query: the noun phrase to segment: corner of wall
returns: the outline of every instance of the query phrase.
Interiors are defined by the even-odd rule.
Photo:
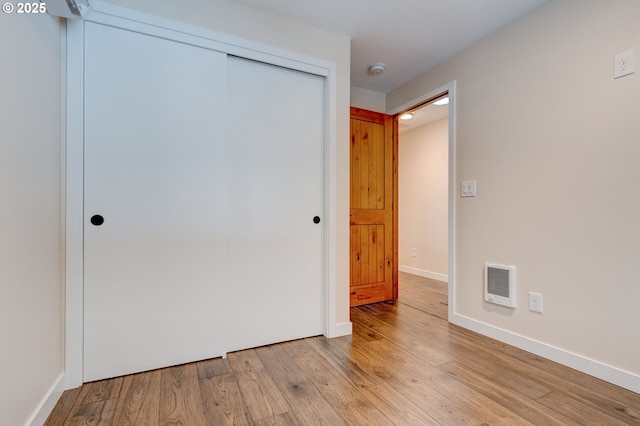
[[[386,94],[356,87],[351,87],[351,97],[350,102],[351,106],[375,112],[386,113]]]
[[[32,426],[38,426],[43,425],[46,420],[53,410],[62,395],[64,391],[64,372],[58,376],[58,377],[50,389],[49,389],[32,414],[26,424]]]

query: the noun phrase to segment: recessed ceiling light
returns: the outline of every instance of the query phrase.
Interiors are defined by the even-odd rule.
[[[402,120],[407,120],[412,119],[415,115],[415,113],[413,112],[407,112],[405,113],[404,113],[398,117]]]
[[[376,63],[371,65],[368,69],[368,74],[374,76],[378,75],[384,72],[385,68],[385,65],[381,63]]]
[[[434,102],[433,105],[435,105],[440,106],[449,104],[449,98],[447,97],[443,98],[442,98]]]

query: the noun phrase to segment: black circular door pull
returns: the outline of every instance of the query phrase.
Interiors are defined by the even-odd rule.
[[[102,225],[104,222],[104,218],[100,215],[95,215],[90,218],[91,225],[92,224],[98,226]]]
[[[319,216],[315,216],[313,219],[313,222],[316,224],[320,223],[321,220]]]

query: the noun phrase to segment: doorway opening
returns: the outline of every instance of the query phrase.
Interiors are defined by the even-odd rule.
[[[398,112],[398,251],[398,300],[415,308],[446,320],[449,316],[449,242],[450,154],[449,91],[445,91]]]

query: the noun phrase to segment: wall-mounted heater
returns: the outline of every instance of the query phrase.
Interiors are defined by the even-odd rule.
[[[516,292],[515,288],[516,280],[516,268],[513,266],[509,266],[486,263],[484,273],[484,289],[485,301],[511,308],[516,308]]]
[[[91,10],[91,0],[41,0],[41,2],[46,4],[47,13],[53,16],[57,16],[72,19],[83,19]]]

